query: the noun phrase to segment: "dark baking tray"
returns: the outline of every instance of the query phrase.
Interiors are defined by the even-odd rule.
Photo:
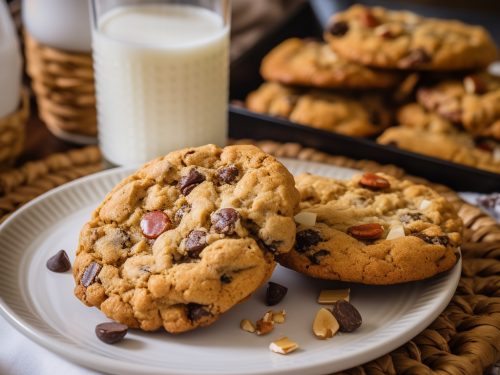
[[[335,155],[342,155],[356,159],[371,159],[383,164],[394,164],[405,169],[407,173],[423,177],[435,182],[444,184],[458,191],[471,191],[485,193],[500,191],[500,175],[399,149],[391,146],[378,145],[374,140],[350,137],[293,123],[288,120],[255,113],[234,105],[230,105],[229,114],[229,136],[236,139],[249,138],[258,140],[269,139],[281,142],[297,142],[307,147],[311,147]],[[321,37],[324,23],[333,12],[349,7],[354,2],[342,0],[337,1],[317,0],[300,5],[284,19],[262,40],[231,64],[230,83],[230,99],[244,100],[248,93],[258,88],[263,81],[259,73],[261,59],[274,47],[286,39],[292,37],[307,37],[316,36]],[[500,25],[496,16],[440,8],[409,3],[358,1],[368,5],[378,4],[395,9],[409,9],[424,15],[460,19],[471,24],[480,24],[487,27],[500,45]]]

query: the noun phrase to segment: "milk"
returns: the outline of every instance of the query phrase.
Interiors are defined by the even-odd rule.
[[[21,54],[16,30],[7,5],[4,0],[0,0],[0,120],[15,112],[18,107],[20,102],[20,98],[22,66]]]
[[[35,39],[40,43],[47,46],[66,51],[87,53],[91,52],[91,32],[88,2],[85,0],[22,0],[22,4],[21,8],[22,12],[23,25]]]
[[[213,143],[219,146],[225,146],[227,135],[228,68],[229,25],[224,25],[222,18],[212,11],[195,6],[155,4],[153,5],[127,6],[114,9],[100,16],[98,23],[93,29],[93,51],[97,98],[99,143],[105,159],[115,165],[143,163],[177,149]]]

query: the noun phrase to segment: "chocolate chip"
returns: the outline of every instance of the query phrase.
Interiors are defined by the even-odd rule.
[[[211,316],[212,314],[208,311],[201,305],[194,303],[190,303],[186,305],[188,310],[187,314],[188,318],[192,321],[196,321],[200,319],[205,316]]]
[[[185,213],[189,212],[191,208],[192,207],[188,204],[184,204],[178,209],[174,216],[174,220],[176,223],[180,223]]]
[[[215,227],[215,231],[220,234],[231,234],[234,230],[236,223],[239,218],[239,213],[235,209],[231,208],[223,208],[218,211],[212,215],[211,220],[212,223]]]
[[[232,278],[226,275],[222,275],[220,278],[221,282],[224,284],[226,284],[231,283],[232,279]]]
[[[308,256],[308,258],[311,262],[312,263],[316,265],[319,265],[321,260],[326,256],[330,254],[330,252],[326,250],[320,250],[312,255]]]
[[[230,165],[230,166],[219,169],[218,172],[219,177],[226,183],[229,184],[235,180],[239,173],[238,168],[234,165]]]
[[[346,34],[349,29],[347,22],[341,21],[334,23],[331,27],[329,31],[330,33],[331,34],[335,36],[342,36]]]
[[[128,328],[127,326],[119,323],[113,322],[106,323],[102,323],[96,326],[95,331],[97,337],[103,342],[108,344],[112,344],[117,342],[124,338],[125,335],[127,334]]]
[[[102,266],[95,262],[92,262],[87,268],[84,273],[81,280],[81,284],[85,287],[87,287],[93,283],[95,279],[101,268],[101,267]]]
[[[46,266],[50,271],[55,272],[62,273],[60,272],[65,272],[71,269],[71,264],[67,254],[65,250],[61,250],[53,256],[47,260],[46,265]]]
[[[412,236],[419,238],[424,241],[430,244],[434,245],[447,246],[450,244],[450,240],[448,236],[447,235],[439,236],[429,236],[423,233],[413,233],[409,235]]]
[[[202,230],[195,230],[190,233],[188,238],[186,242],[186,249],[190,258],[198,258],[203,249],[207,246],[206,239],[206,232]]]
[[[400,217],[400,219],[401,223],[406,224],[407,224],[420,220],[424,221],[425,217],[423,214],[419,213],[408,213]]]
[[[360,314],[356,308],[349,302],[345,300],[339,300],[333,305],[332,312],[339,324],[339,330],[342,332],[350,332],[360,327],[362,323],[362,319]]]
[[[206,176],[194,169],[192,169],[189,173],[188,175],[181,177],[179,184],[180,189],[182,194],[185,196],[189,195],[190,192],[198,185],[202,182],[206,180]]]
[[[143,265],[142,267],[141,265],[141,271],[149,273],[151,273],[150,267],[148,266]]]
[[[398,62],[398,67],[404,69],[408,69],[416,67],[421,64],[426,63],[431,61],[431,59],[429,55],[422,49],[416,49],[412,51]]]
[[[277,304],[283,300],[287,293],[288,290],[289,289],[279,284],[273,282],[269,282],[268,287],[266,293],[266,305],[269,306],[273,306]]]
[[[316,246],[318,243],[324,241],[317,232],[311,229],[307,229],[297,233],[296,236],[296,241],[295,248],[298,253],[303,253],[309,250],[311,246]]]

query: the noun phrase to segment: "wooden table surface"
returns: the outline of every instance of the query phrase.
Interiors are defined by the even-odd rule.
[[[17,159],[15,166],[20,166],[26,162],[40,159],[57,152],[64,152],[73,148],[80,148],[84,146],[71,143],[61,140],[53,135],[47,128],[38,115],[35,99],[31,97],[31,114],[26,127],[26,137],[22,154]]]

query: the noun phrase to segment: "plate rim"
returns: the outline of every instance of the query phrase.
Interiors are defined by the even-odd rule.
[[[123,372],[123,360],[88,350],[78,347],[66,346],[56,338],[51,337],[27,322],[8,306],[0,294],[0,315],[6,320],[8,324],[33,342],[78,365],[98,371],[102,371],[112,373]],[[357,364],[351,364],[348,368],[369,362],[399,347],[417,335],[439,316],[452,299],[460,278],[462,266],[462,256],[455,266],[450,270],[434,277],[442,277],[447,274],[454,287],[448,287],[445,291],[440,293],[440,302],[434,309],[440,313],[429,314],[411,327],[385,340],[389,342],[370,349],[364,349],[370,353],[361,353],[364,359]],[[0,225],[0,233],[7,231],[12,222],[33,206],[63,190],[70,189],[77,185],[85,184],[89,181],[104,178],[109,175],[130,174],[134,173],[140,166],[135,165],[116,168],[95,173],[72,181],[50,190],[29,202],[11,215],[5,222]],[[165,374],[169,373],[182,374],[195,374],[194,370],[176,368],[171,370],[155,365],[146,366],[142,363],[134,362],[126,362],[128,373],[139,373],[147,368],[148,374]],[[283,368],[275,368],[259,373],[264,374],[298,374],[305,369],[317,371],[325,370],[332,361],[325,360],[318,363],[296,363],[293,370],[287,367]],[[314,165],[362,173],[364,172],[355,169],[331,165],[324,163],[305,161],[289,158],[277,158],[284,163],[289,162],[307,165]],[[402,319],[405,315],[399,318],[393,324]],[[252,373],[244,370],[240,373]],[[417,332],[410,335],[409,332]]]

